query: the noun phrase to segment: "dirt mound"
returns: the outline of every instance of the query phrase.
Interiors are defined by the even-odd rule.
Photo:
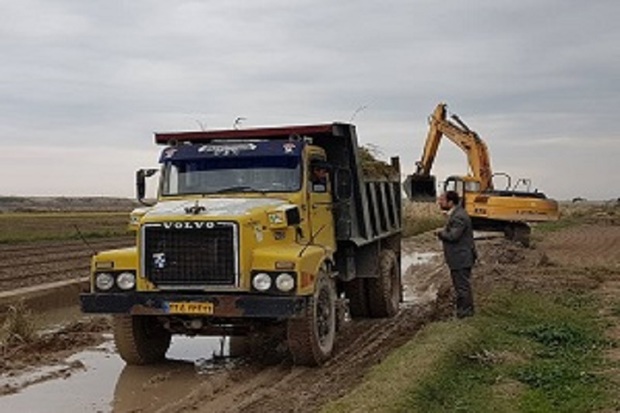
[[[497,239],[495,242],[487,244],[485,248],[483,248],[479,258],[483,262],[490,264],[514,265],[522,263],[526,260],[526,250],[518,245],[505,240]]]
[[[53,363],[65,359],[67,355],[84,348],[97,345],[104,341],[102,332],[110,331],[110,323],[107,318],[99,317],[88,320],[78,321],[65,326],[58,330],[41,334],[28,341],[10,340],[0,343],[0,370],[7,374],[29,367]]]

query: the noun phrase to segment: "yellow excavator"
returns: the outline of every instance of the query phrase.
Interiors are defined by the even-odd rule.
[[[489,152],[485,142],[456,115],[452,115],[451,120],[447,119],[447,105],[440,102],[429,119],[429,129],[421,160],[416,163],[415,173],[407,177],[404,186],[405,191],[410,201],[434,201],[436,197],[436,180],[431,171],[442,137],[446,137],[466,153],[470,172],[464,176],[449,176],[443,184],[443,191],[454,190],[461,196],[463,204],[472,219],[474,229],[482,231],[502,231],[506,238],[528,246],[530,239],[530,223],[558,220],[559,216],[558,204],[555,200],[549,199],[541,192],[530,190],[531,181],[527,179],[519,179],[513,186],[511,177],[504,173],[492,173]],[[501,175],[506,181],[506,188],[499,190],[494,187],[493,179]]]

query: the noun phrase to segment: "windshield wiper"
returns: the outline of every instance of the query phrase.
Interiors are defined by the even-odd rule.
[[[219,193],[238,192],[246,192],[253,191],[255,190],[251,187],[247,186],[232,186],[234,187],[229,187],[225,188],[215,191],[215,193]]]

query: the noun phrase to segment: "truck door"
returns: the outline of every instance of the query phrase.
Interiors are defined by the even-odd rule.
[[[334,251],[335,245],[334,226],[332,208],[332,175],[326,162],[318,159],[310,160],[308,171],[308,192],[309,206],[310,210],[309,214],[311,234],[314,240],[313,244],[318,244],[326,247]]]

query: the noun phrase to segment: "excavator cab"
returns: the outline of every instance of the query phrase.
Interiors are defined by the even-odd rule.
[[[436,177],[432,174],[427,176],[414,174],[412,175],[408,175],[404,183],[404,189],[409,200],[417,202],[435,202],[437,195]]]
[[[443,187],[443,192],[451,191],[455,191],[459,196],[462,201],[465,197],[466,187],[466,183],[461,177],[457,176],[450,176],[445,180]]]

